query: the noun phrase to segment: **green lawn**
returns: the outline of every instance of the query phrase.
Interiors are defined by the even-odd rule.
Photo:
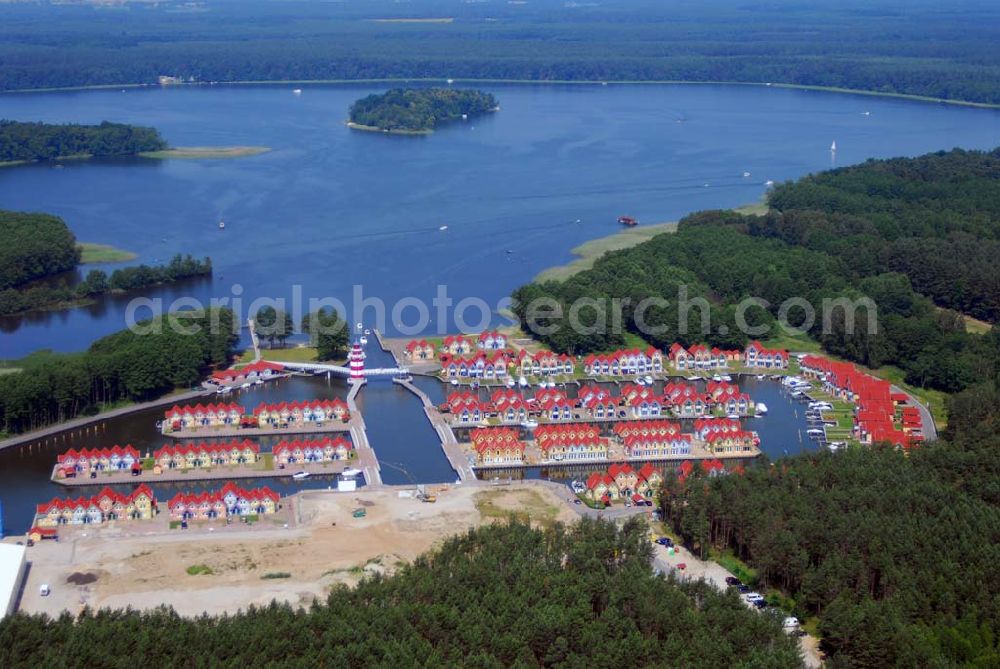
[[[313,362],[317,361],[317,348],[308,346],[296,346],[288,348],[279,348],[271,349],[264,347],[261,348],[261,357],[265,360],[275,362]],[[249,363],[253,361],[254,354],[253,349],[247,349],[241,356],[240,363]]]

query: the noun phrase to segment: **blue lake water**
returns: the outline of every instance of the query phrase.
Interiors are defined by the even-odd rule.
[[[152,292],[167,304],[178,297],[241,297],[244,309],[258,296],[292,299],[298,285],[304,298],[333,297],[351,306],[355,285],[390,304],[410,295],[429,300],[443,284],[451,298],[480,297],[492,306],[544,268],[570,259],[573,246],[617,231],[616,216],[629,213],[645,224],[673,220],[694,210],[753,203],[765,193],[765,180],[779,181],[868,158],[918,154],[951,147],[990,148],[1000,143],[1000,112],[892,99],[756,87],[701,85],[521,86],[489,85],[502,104],[499,114],[450,126],[428,137],[401,137],[351,131],[342,124],[350,102],[383,86],[308,87],[296,97],[290,87],[208,87],[0,95],[0,118],[57,122],[118,121],[156,126],[172,145],[265,145],[274,151],[245,159],[155,161],[136,159],[39,165],[0,170],[0,207],[62,215],[80,240],[118,245],[138,253],[140,262],[162,262],[177,252],[212,256],[216,272],[212,280]],[[97,337],[123,328],[126,298],[88,308],[0,320],[0,357],[16,357],[36,349],[81,350]],[[452,315],[432,313],[429,328],[455,330]],[[466,324],[480,325],[478,310],[464,313]],[[375,325],[376,313],[369,309],[362,320]],[[828,149],[834,139],[839,147],[835,159]],[[391,320],[381,329],[394,334]]]
[[[715,86],[490,86],[503,110],[487,118],[453,125],[428,137],[394,137],[349,131],[342,123],[350,102],[382,86],[307,87],[299,98],[287,87],[184,88],[0,95],[0,118],[57,122],[117,121],[157,126],[172,145],[265,145],[271,153],[234,160],[113,160],[0,169],[0,208],[52,212],[65,218],[80,240],[116,245],[138,253],[140,262],[162,262],[178,252],[213,257],[215,277],[146,293],[168,305],[177,298],[240,298],[245,315],[256,297],[292,298],[333,297],[352,307],[355,286],[389,304],[409,296],[429,301],[443,284],[454,301],[475,296],[494,306],[542,269],[570,260],[573,246],[617,231],[616,216],[630,213],[645,224],[674,220],[691,211],[751,203],[765,194],[765,180],[779,181],[869,158],[919,154],[952,147],[991,148],[1000,144],[1000,112],[880,98],[763,88]],[[163,443],[154,426],[161,408],[108,421],[97,431],[61,435],[45,443],[0,451],[0,495],[9,531],[25,530],[35,504],[65,491],[47,480],[56,454],[67,449],[131,443],[144,452]],[[387,483],[451,481],[455,477],[415,397],[387,381],[372,381],[357,398]],[[86,308],[0,319],[0,358],[18,357],[37,349],[81,350],[97,337],[122,329],[129,298],[117,297]],[[741,384],[770,410],[768,417],[749,421],[771,459],[809,448],[800,409],[774,383],[745,379]],[[250,407],[259,402],[347,395],[343,382],[317,377],[284,381],[242,393],[237,400]],[[281,492],[332,484],[320,477],[301,482],[266,480]],[[415,380],[437,403],[446,391],[435,379]],[[393,335],[397,330],[369,308],[362,320]],[[454,330],[453,314],[434,315],[429,329]],[[526,476],[578,476],[577,471],[528,469]],[[368,366],[389,366],[386,353],[370,349]],[[181,486],[160,484],[156,491],[164,500]],[[482,326],[474,309],[464,314],[471,329]]]

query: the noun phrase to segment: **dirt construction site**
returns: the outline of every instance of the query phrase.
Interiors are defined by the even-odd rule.
[[[167,604],[184,616],[227,613],[275,601],[304,606],[324,597],[336,583],[355,584],[368,572],[390,573],[455,533],[513,515],[544,525],[557,521],[571,522],[578,517],[559,495],[543,485],[517,484],[510,486],[445,486],[435,489],[436,503],[422,502],[407,491],[385,489],[347,493],[308,491],[284,500],[286,515],[279,521],[246,526],[199,526],[186,530],[170,529],[162,522],[147,530],[130,527],[128,533],[97,530],[60,532],[60,542],[44,541],[28,549],[30,565],[20,610],[58,615],[62,611],[79,612],[84,606],[147,609]],[[49,585],[50,594],[44,597],[39,593],[42,585]]]

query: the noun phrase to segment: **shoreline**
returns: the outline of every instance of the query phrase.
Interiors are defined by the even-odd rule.
[[[891,93],[854,88],[756,81],[728,81],[724,80],[698,81],[687,79],[655,79],[645,80],[631,79],[609,80],[581,79],[518,79],[476,78],[450,78],[451,84],[507,84],[545,86],[608,86],[615,85],[638,86],[750,86],[876,97],[971,107],[979,109],[1000,109],[1000,103],[941,98],[911,93]],[[450,79],[443,77],[378,77],[363,79],[250,79],[231,81],[200,81],[164,86],[154,83],[98,84],[76,86],[51,86],[43,88],[13,88],[0,91],[0,95],[42,93],[67,93],[77,91],[95,91],[121,89],[170,88],[205,86],[288,86],[297,84],[338,85],[365,84],[426,83],[448,83]]]
[[[607,253],[634,247],[660,234],[676,232],[677,222],[663,222],[650,225],[624,229],[609,235],[590,240],[571,249],[570,253],[576,257],[567,263],[553,266],[540,271],[532,280],[534,282],[563,281],[582,271],[592,268],[595,262]]]
[[[627,85],[705,85],[750,86],[890,98],[927,103],[935,103],[986,109],[1000,109],[1000,103],[992,103],[909,94],[815,85],[768,82],[673,80],[556,80],[483,78],[452,78],[450,82],[461,84],[570,85],[590,86]],[[403,83],[448,83],[449,79],[442,77],[410,78],[385,77],[387,78],[333,79],[247,80],[180,83],[164,86],[154,83],[97,84],[89,85],[1,90],[0,95],[123,89],[153,89],[177,87],[214,86],[275,86],[300,84],[328,85],[380,84]]]
[[[163,160],[168,159],[221,159],[246,157],[263,154],[271,151],[271,147],[255,146],[192,146],[188,147],[171,147],[160,151],[142,152],[136,155],[143,158]]]
[[[390,130],[372,126],[355,123],[351,121],[345,121],[345,125],[350,129],[355,130],[374,133],[404,136],[427,136],[433,134],[434,129],[418,130],[407,130],[403,129],[397,130]]]

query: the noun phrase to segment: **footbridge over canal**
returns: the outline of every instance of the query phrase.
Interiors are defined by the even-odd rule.
[[[286,369],[290,370],[316,372],[325,372],[354,378],[363,377],[384,377],[405,376],[409,374],[409,370],[401,367],[369,368],[364,368],[364,355],[360,345],[356,343],[352,348],[349,367],[324,363],[281,361],[279,364]],[[254,362],[261,360],[261,350],[253,319],[248,319],[247,323],[254,351]]]

